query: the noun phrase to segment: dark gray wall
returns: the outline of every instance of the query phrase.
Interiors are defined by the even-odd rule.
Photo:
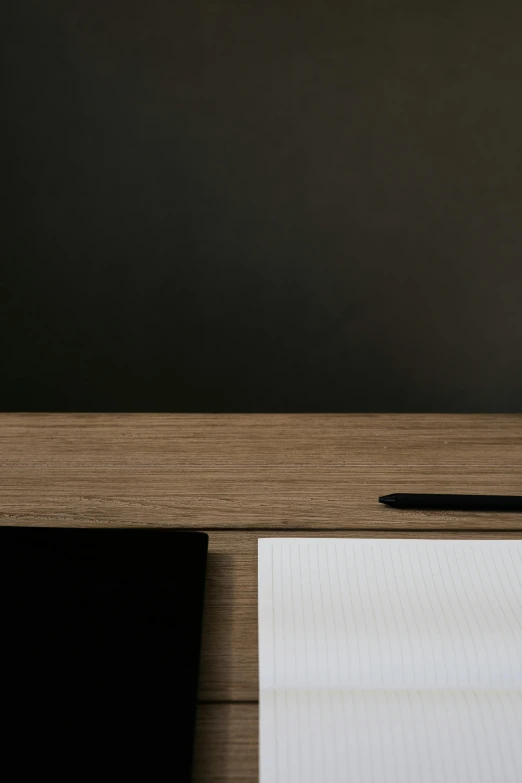
[[[522,107],[522,3],[422,0],[221,0],[89,0],[3,0],[1,25],[5,75],[2,119],[3,191],[0,407],[5,409],[124,410],[514,411],[522,409]]]

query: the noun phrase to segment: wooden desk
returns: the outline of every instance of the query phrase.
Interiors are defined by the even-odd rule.
[[[0,415],[0,523],[39,525],[166,525],[207,530],[211,537],[205,614],[195,775],[196,781],[257,781],[257,728],[258,724],[256,547],[258,537],[277,535],[522,537],[522,514],[396,511],[377,504],[377,495],[397,491],[522,493],[522,416],[338,415],[260,416],[158,415]]]

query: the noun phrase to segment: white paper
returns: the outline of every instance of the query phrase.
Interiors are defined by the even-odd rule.
[[[376,539],[270,539],[259,539],[259,610],[261,783],[522,783],[522,542]]]

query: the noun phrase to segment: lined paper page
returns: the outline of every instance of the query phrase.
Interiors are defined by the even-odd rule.
[[[362,783],[389,781],[485,781],[522,781],[522,773],[522,585],[522,541],[457,541],[362,539],[260,539],[259,544],[259,612],[261,743],[261,783],[284,781],[351,781]]]

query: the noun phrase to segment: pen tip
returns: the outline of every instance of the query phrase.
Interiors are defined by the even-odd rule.
[[[379,497],[379,502],[388,505],[393,505],[396,501],[396,496],[392,494],[391,495],[387,495]]]

